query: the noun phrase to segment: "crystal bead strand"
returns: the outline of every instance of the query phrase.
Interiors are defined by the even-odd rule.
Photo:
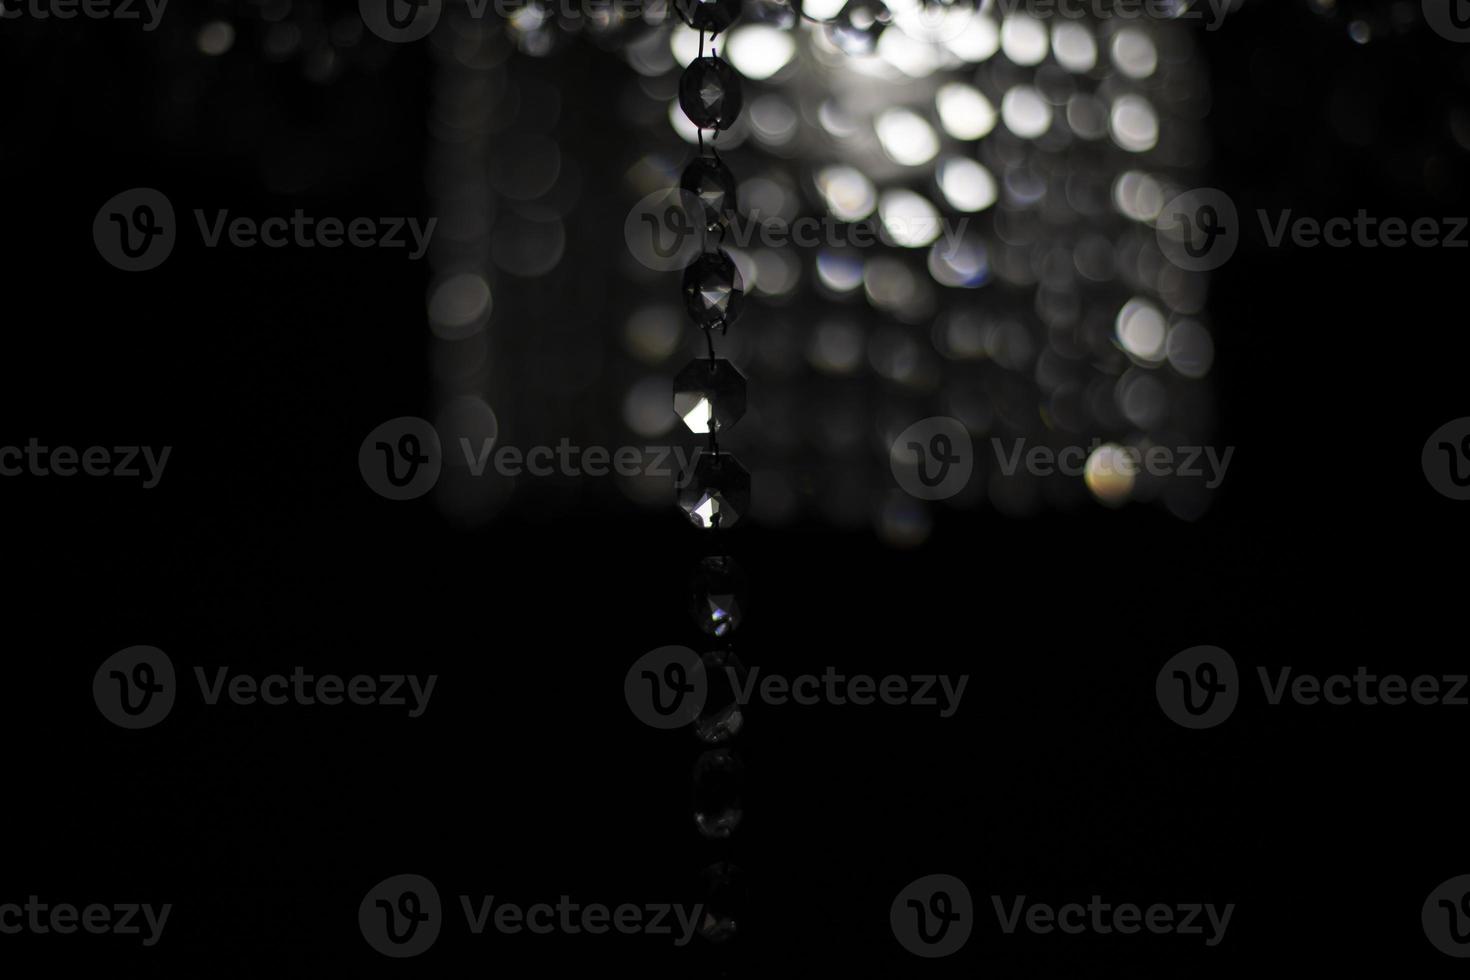
[[[719,134],[733,123],[741,108],[741,81],[734,69],[717,55],[713,42],[740,14],[740,0],[675,0],[680,19],[700,34],[699,57],[688,65],[679,83],[680,107],[698,129],[698,154],[685,169],[679,185],[704,248],[684,272],[682,290],[690,318],[703,331],[707,357],[697,357],[675,376],[673,396],[675,412],[691,431],[708,436],[708,447],[699,452],[677,486],[678,503],[694,525],[715,535],[713,553],[699,561],[691,589],[690,609],[698,629],[719,644],[700,658],[708,695],[693,729],[706,748],[695,762],[693,778],[693,818],[699,832],[707,840],[726,843],[743,818],[743,763],[729,744],[745,721],[734,688],[744,671],[730,643],[744,616],[745,580],[725,545],[726,532],[749,507],[751,476],[732,455],[719,449],[719,435],[739,421],[746,409],[746,382],[732,364],[716,354],[715,332],[724,336],[741,311],[744,283],[730,255],[720,246],[736,213],[737,183],[716,148]],[[698,931],[716,944],[732,938],[742,926],[739,872],[724,853],[702,871],[704,910]]]

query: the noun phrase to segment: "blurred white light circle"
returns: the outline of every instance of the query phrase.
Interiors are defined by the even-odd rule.
[[[623,402],[623,422],[640,437],[651,438],[664,435],[674,428],[678,418],[672,409],[670,396],[671,382],[666,375],[656,375],[642,378],[628,389]]]
[[[1121,446],[1110,443],[1098,447],[1088,458],[1084,473],[1084,482],[1098,500],[1105,504],[1116,506],[1126,502],[1133,489],[1137,470],[1133,457]]]
[[[933,44],[917,39],[901,30],[889,30],[883,32],[878,41],[876,51],[878,56],[894,68],[911,78],[921,78],[929,76],[940,67],[940,59],[937,50]]]
[[[819,22],[834,19],[846,5],[849,0],[805,0],[800,8],[803,15]]]
[[[858,221],[872,213],[877,203],[877,193],[873,183],[860,171],[847,165],[834,165],[822,169],[817,175],[816,184],[832,215],[844,221]]]
[[[1151,76],[1157,68],[1158,60],[1157,50],[1151,37],[1139,28],[1129,27],[1119,31],[1114,37],[1111,46],[1112,61],[1122,74],[1132,79],[1142,79]]]
[[[940,188],[948,202],[957,210],[971,213],[981,211],[993,205],[997,199],[997,184],[992,174],[980,163],[969,158],[954,157],[943,160],[938,168],[937,177]]]
[[[1052,120],[1052,109],[1034,88],[1027,86],[1015,86],[1008,91],[1002,99],[1001,116],[1007,128],[1017,136],[1026,139],[1034,139],[1044,134],[1050,127]]]
[[[686,67],[699,57],[699,53],[701,46],[701,37],[700,33],[679,22],[673,28],[669,37],[670,49],[677,64],[681,67]]]
[[[795,43],[790,32],[768,25],[753,24],[735,28],[729,35],[723,53],[740,73],[748,79],[759,80],[768,79],[787,65],[795,54]]]
[[[941,219],[938,211],[926,198],[909,190],[897,188],[884,191],[880,197],[879,206],[879,218],[889,238],[896,244],[903,247],[916,248],[928,245],[938,238],[941,230]]]
[[[988,16],[977,15],[970,18],[961,31],[947,41],[946,46],[955,56],[967,62],[976,63],[981,62],[993,56],[1000,47],[999,31],[994,21]]]
[[[1120,213],[1133,220],[1140,222],[1151,223],[1159,216],[1165,203],[1163,188],[1153,176],[1139,171],[1129,170],[1120,175],[1114,185],[1113,201]]]
[[[989,134],[996,124],[997,114],[989,100],[977,89],[970,85],[956,82],[943,85],[936,94],[936,103],[942,126],[949,135],[960,140],[977,140]]]
[[[874,125],[880,143],[886,154],[895,162],[905,166],[918,166],[927,163],[937,155],[940,145],[937,134],[929,123],[911,110],[900,108],[885,110],[876,119]]]
[[[437,283],[432,289],[428,304],[429,324],[435,335],[445,339],[461,339],[481,331],[488,321],[492,304],[490,286],[479,273],[468,272],[453,275]]]
[[[1152,149],[1157,145],[1159,133],[1157,115],[1148,101],[1140,96],[1130,94],[1119,97],[1113,104],[1110,119],[1111,132],[1114,142],[1123,149],[1132,152],[1145,152]]]
[[[1119,312],[1115,324],[1117,340],[1126,352],[1145,362],[1157,363],[1163,360],[1167,333],[1167,327],[1164,316],[1156,306],[1144,300],[1136,298],[1128,301]]]
[[[855,255],[824,249],[818,253],[816,260],[817,278],[822,285],[837,293],[851,292],[862,285],[863,264]]]
[[[1039,64],[1046,58],[1048,51],[1048,38],[1046,29],[1040,21],[1028,15],[1018,13],[1005,18],[1000,31],[1000,45],[1007,58],[1018,66],[1033,66]]]
[[[1095,67],[1097,56],[1097,47],[1092,33],[1086,25],[1073,21],[1062,21],[1054,27],[1052,39],[1052,49],[1058,63],[1069,72],[1081,74],[1090,71]]]

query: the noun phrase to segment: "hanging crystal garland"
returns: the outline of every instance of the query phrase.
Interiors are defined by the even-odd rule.
[[[740,119],[719,141],[728,158],[740,153],[742,215],[725,246],[743,280],[743,304],[760,315],[720,350],[762,393],[747,431],[737,429],[738,453],[759,484],[746,520],[773,527],[814,516],[842,527],[870,526],[890,545],[911,546],[931,534],[935,509],[988,506],[1003,516],[1149,501],[1187,520],[1202,514],[1211,498],[1198,482],[1141,476],[1126,485],[1004,471],[993,444],[1111,449],[1203,445],[1213,436],[1213,330],[1208,307],[1210,273],[1177,268],[1159,251],[1155,223],[1165,203],[1189,189],[1208,185],[1207,78],[1186,4],[1147,18],[1037,16],[995,0],[805,0],[797,10],[779,0],[745,0],[742,17],[722,34],[721,53],[746,82]],[[974,441],[976,470],[961,492],[940,504],[919,501],[895,487],[889,456],[897,434],[919,419],[939,416],[960,422]],[[696,58],[697,34],[676,22],[650,29],[627,44],[624,55],[640,77],[641,98],[667,107],[679,68]],[[654,300],[642,302],[626,322],[631,360],[659,370],[669,310]],[[673,136],[695,145],[699,137],[677,106],[669,117]],[[620,393],[629,405],[653,398],[635,381]],[[636,173],[662,171],[664,151],[652,150]],[[650,125],[656,109],[629,107]]]
[[[731,642],[744,617],[746,579],[725,545],[729,528],[749,509],[751,476],[733,455],[720,449],[719,436],[740,421],[746,410],[746,381],[739,371],[716,352],[716,335],[724,337],[741,312],[745,287],[732,257],[721,246],[737,211],[737,182],[718,152],[719,133],[728,130],[742,109],[741,77],[717,53],[714,40],[740,16],[740,0],[675,0],[677,16],[699,33],[699,53],[682,74],[678,88],[679,108],[697,128],[697,155],[685,168],[679,182],[691,226],[700,233],[701,251],[683,272],[682,290],[686,312],[704,337],[705,356],[695,358],[674,377],[673,410],[688,429],[709,439],[677,484],[677,503],[697,528],[713,535],[712,552],[698,562],[690,592],[690,610],[696,627],[718,645],[700,658],[708,696],[692,728],[707,748],[698,756],[693,773],[693,819],[699,835],[722,846],[722,854],[701,872],[704,911],[698,930],[706,939],[719,944],[737,935],[742,923],[740,873],[724,848],[744,816],[744,765],[729,744],[745,723],[733,686],[744,671]]]

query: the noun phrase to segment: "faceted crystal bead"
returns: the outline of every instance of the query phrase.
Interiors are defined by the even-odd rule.
[[[727,741],[743,728],[743,707],[738,698],[738,692],[744,689],[747,673],[743,664],[731,650],[709,652],[701,658],[699,670],[706,695],[703,704],[694,720],[694,732],[700,740],[709,744],[719,744]]]
[[[740,868],[722,860],[707,867],[701,874],[703,889],[702,914],[697,926],[699,933],[710,942],[718,944],[735,936],[744,918],[747,895]]]
[[[716,231],[727,225],[736,215],[737,186],[733,174],[720,159],[710,156],[700,156],[686,167],[681,178],[681,188],[698,199],[703,208],[707,231]]]
[[[711,556],[701,560],[693,580],[690,597],[690,610],[695,623],[705,634],[722,638],[737,629],[743,620],[746,605],[747,581],[743,571],[731,557]]]
[[[742,418],[746,409],[746,381],[728,360],[700,358],[693,361],[675,376],[673,388],[674,411],[691,431],[697,433],[724,432]]]
[[[880,35],[892,20],[891,12],[881,0],[850,0],[832,21],[825,25],[829,40],[846,54],[856,56],[871,54],[875,49]]]
[[[724,130],[730,127],[740,112],[742,101],[740,77],[729,64],[716,57],[707,56],[692,61],[684,71],[679,84],[679,99],[682,110],[698,128]]]
[[[741,0],[675,0],[675,5],[682,19],[696,30],[718,33],[726,28],[739,16],[741,9]]]
[[[727,839],[743,818],[743,794],[744,768],[738,757],[730,749],[717,749],[704,752],[696,762],[693,781],[694,817],[699,831],[706,837],[714,839]]]
[[[704,528],[728,528],[738,521],[741,515],[749,511],[751,490],[750,474],[729,454],[700,451],[689,470],[682,475],[677,487],[678,503],[695,525]]]
[[[743,301],[743,280],[731,257],[724,250],[703,254],[684,270],[683,289],[687,309],[692,319],[701,327],[727,326],[737,320]]]

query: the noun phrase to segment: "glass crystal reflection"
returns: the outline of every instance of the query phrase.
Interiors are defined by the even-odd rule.
[[[701,876],[704,892],[703,910],[698,927],[701,936],[712,943],[721,943],[737,934],[744,915],[745,896],[741,873],[738,867],[722,861],[706,867]]]
[[[746,407],[746,381],[728,360],[702,358],[691,362],[675,377],[673,399],[675,412],[693,433],[722,432],[730,428],[744,415]]]
[[[696,762],[694,777],[694,818],[699,831],[706,837],[714,839],[728,838],[743,818],[743,766],[738,757],[729,749],[718,749],[705,752]]]
[[[744,573],[732,558],[725,556],[711,556],[701,560],[693,580],[690,597],[690,610],[695,623],[701,631],[711,636],[724,637],[737,628],[743,622],[747,587]]]
[[[698,199],[703,209],[704,219],[707,230],[715,231],[729,223],[736,215],[737,186],[734,176],[727,166],[715,156],[699,156],[686,167],[681,177],[681,188]]]
[[[743,716],[739,693],[747,682],[748,672],[732,651],[725,650],[708,653],[701,658],[699,670],[706,692],[706,697],[694,720],[694,728],[697,738],[708,744],[725,743],[743,728]]]
[[[871,54],[876,48],[879,38],[892,19],[891,12],[881,0],[851,0],[841,10],[836,17],[825,25],[827,35],[833,44],[845,53],[857,56]]]
[[[722,250],[717,252],[703,254],[684,271],[683,290],[689,315],[701,327],[727,326],[738,317],[743,297],[743,280],[730,255]]]
[[[682,110],[696,126],[702,129],[712,128],[722,130],[729,128],[739,114],[743,102],[739,77],[729,64],[715,57],[707,56],[691,62],[682,75],[679,85],[679,100]]]
[[[678,503],[695,525],[705,529],[730,527],[750,509],[751,483],[749,474],[731,454],[700,451],[689,471],[682,475],[678,485]]]

